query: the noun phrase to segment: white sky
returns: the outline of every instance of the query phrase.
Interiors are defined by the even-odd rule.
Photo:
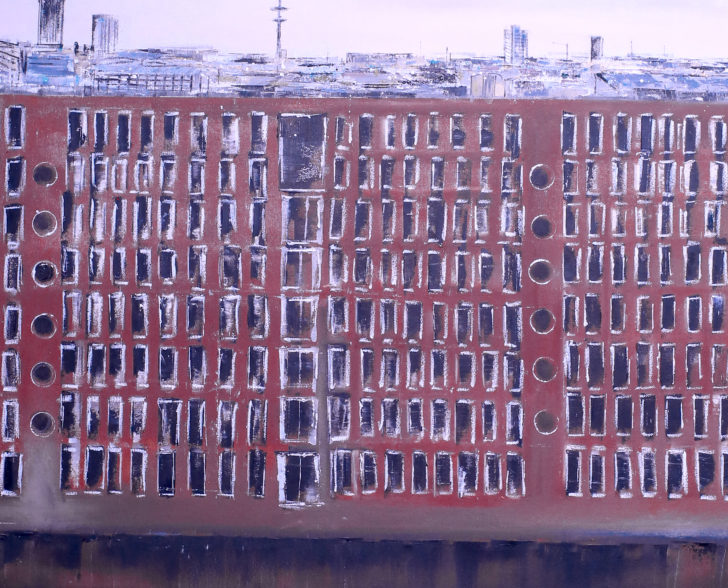
[[[529,51],[532,56],[563,55],[568,42],[570,54],[587,54],[590,34],[605,37],[605,55],[627,55],[632,45],[634,53],[728,59],[728,0],[283,0],[289,8],[284,26],[284,46],[291,56],[343,56],[348,51],[387,51],[421,53],[430,56],[443,55],[447,46],[453,54],[502,55],[503,29],[510,24],[519,24],[529,32]],[[168,46],[210,46],[229,51],[271,53],[275,51],[275,27],[270,7],[278,0],[66,0],[65,45],[90,43],[92,13],[110,13],[120,18],[120,48],[134,48]],[[0,0],[0,38],[35,41],[37,33],[37,0]]]

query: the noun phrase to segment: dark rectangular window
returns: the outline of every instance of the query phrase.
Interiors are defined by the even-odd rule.
[[[563,278],[565,282],[574,282],[578,280],[578,254],[574,247],[566,244],[563,251]]]
[[[659,345],[659,376],[660,384],[665,387],[670,387],[674,386],[674,379],[675,375],[674,371],[674,353],[675,349],[673,345],[666,345]]]
[[[193,495],[201,496],[205,495],[205,452],[198,450],[192,450],[189,454],[189,486],[190,490]]]
[[[589,117],[588,144],[589,152],[593,154],[601,152],[602,148],[603,120],[603,116],[598,113],[590,113]]]
[[[480,148],[484,150],[488,150],[493,148],[494,136],[492,126],[492,116],[489,114],[480,115]]]
[[[385,451],[385,464],[387,476],[385,488],[386,492],[404,492],[404,457],[401,452],[393,451]]]
[[[587,347],[587,382],[589,387],[599,387],[603,383],[604,375],[603,345],[599,343],[589,343]]]
[[[86,118],[86,114],[84,111],[74,110],[70,110],[68,117],[68,152],[76,151],[86,144],[87,139]]]
[[[476,453],[466,452],[462,452],[458,454],[458,492],[459,496],[463,496],[474,495],[477,487],[478,473],[478,459]]]
[[[504,124],[505,130],[505,138],[504,143],[505,151],[509,153],[511,158],[516,159],[520,156],[521,125],[521,118],[517,115],[506,115]]]
[[[234,486],[235,456],[232,451],[223,451],[220,455],[219,472],[219,489],[221,495],[230,496],[234,495]]]
[[[590,495],[602,495],[604,492],[604,456],[594,452],[590,457]]]
[[[205,434],[205,404],[203,400],[197,399],[190,399],[188,403],[188,441],[190,445],[197,446],[202,446]]]
[[[353,494],[352,458],[352,452],[349,450],[342,450],[340,449],[333,452],[332,457],[332,470],[331,489],[336,494]]]
[[[696,152],[699,140],[699,123],[697,117],[693,116],[689,116],[685,118],[684,133],[684,147],[685,153],[694,153]]]
[[[373,123],[374,119],[372,115],[364,115],[359,117],[359,140],[360,148],[370,148],[372,143]]]
[[[683,398],[679,396],[665,397],[665,433],[669,436],[676,436],[681,434],[683,426]]]
[[[266,461],[266,452],[259,450],[251,450],[249,453],[248,468],[248,494],[253,497],[262,498],[264,495],[265,471]]]
[[[147,152],[151,151],[153,145],[154,125],[154,114],[143,114],[141,117],[140,142],[140,148],[141,152]]]
[[[91,490],[96,490],[102,481],[103,475],[102,477],[104,458],[104,449],[101,447],[88,447],[86,455],[86,487]]]
[[[667,462],[666,471],[668,497],[682,495],[684,492],[683,476],[684,460],[682,452],[672,451],[667,452]]]
[[[697,458],[697,465],[698,489],[701,495],[707,494],[715,478],[715,460],[713,454],[708,452],[700,451]]]
[[[577,450],[566,450],[566,494],[571,495],[580,494],[581,488],[580,474],[581,464],[581,452]]]
[[[131,142],[130,131],[130,114],[126,113],[121,113],[118,115],[117,138],[117,151],[120,153],[126,153],[130,151]]]
[[[248,421],[248,444],[266,444],[267,438],[267,429],[266,425],[267,411],[267,401],[259,399],[253,399],[249,402]],[[230,427],[232,427],[232,422],[234,415],[233,409],[229,405],[232,403],[222,403],[228,405],[223,412],[223,407],[221,404],[221,425],[223,415],[225,415],[225,422],[230,422]],[[232,440],[232,430],[228,435]]]
[[[615,455],[615,487],[617,492],[620,493],[629,492],[631,489],[631,463],[629,453],[622,451],[618,451]]]
[[[369,452],[363,452],[360,454],[361,464],[361,487],[363,493],[370,493],[376,490],[377,486],[377,473],[376,454]]]
[[[24,117],[25,112],[23,106],[12,106],[7,109],[6,125],[7,123],[6,135],[7,143],[9,148],[22,148],[24,141],[25,122]]]
[[[451,117],[451,140],[453,148],[461,148],[465,146],[466,133],[463,115],[456,114]]]
[[[628,114],[618,114],[616,118],[615,129],[615,146],[617,151],[622,152],[628,152],[630,148],[630,142],[631,120]]]
[[[304,503],[314,501],[318,498],[318,493],[317,486],[318,480],[317,463],[316,456],[312,454],[286,454],[284,457],[284,497],[286,502],[293,503]]]
[[[437,452],[435,458],[435,488],[438,493],[445,494],[452,492],[452,464],[451,457],[448,453]]]
[[[719,332],[723,330],[724,318],[724,312],[725,300],[723,296],[717,294],[712,296],[711,301],[711,327],[713,332]]]
[[[473,438],[473,423],[472,404],[468,401],[461,400],[456,402],[455,419],[455,438],[456,442],[468,441]]]
[[[667,331],[674,329],[675,323],[675,295],[663,295],[661,299],[661,329]]]
[[[562,116],[562,154],[574,153],[576,150],[576,116],[571,113],[564,112]]]
[[[585,309],[584,309],[586,325],[585,325],[587,333],[593,334],[599,332],[601,328],[602,318],[602,312],[598,294],[587,294],[585,298]]]
[[[616,407],[616,419],[617,435],[631,435],[633,423],[633,407],[632,398],[628,396],[617,396],[615,401]]]
[[[415,494],[423,494],[427,492],[428,488],[428,470],[427,455],[426,453],[417,451],[413,453],[413,458],[412,466],[413,470],[412,479],[412,492]]]
[[[520,454],[508,453],[506,457],[506,493],[508,496],[515,497],[523,495],[525,490],[524,483],[523,458]]]
[[[229,401],[221,401],[218,406],[218,443],[221,448],[228,449],[232,449],[235,442],[235,425],[237,406],[235,402]]]
[[[373,422],[374,418],[373,399],[362,399],[360,402],[360,431],[362,436],[369,436],[373,435],[374,427]]]
[[[158,455],[158,491],[161,496],[174,496],[175,492],[175,463],[176,453],[172,451],[170,452],[160,452]]]
[[[179,431],[182,400],[172,399],[160,399],[158,402],[158,416],[159,420],[158,435],[158,442],[165,445],[179,445]]]
[[[612,346],[613,359],[612,364],[612,383],[614,389],[623,388],[627,386],[629,382],[629,363],[627,345],[623,344],[616,344]]]
[[[316,429],[316,418],[314,404],[311,399],[291,398],[285,399],[283,419],[283,431],[286,440],[299,441],[313,441]]]
[[[654,395],[643,395],[640,397],[641,413],[641,424],[642,434],[646,437],[653,437],[656,433],[656,422],[657,417],[656,398]]]
[[[251,151],[254,153],[263,153],[266,149],[267,127],[266,129],[267,119],[264,113],[251,113]]]
[[[434,147],[438,146],[440,133],[439,128],[439,117],[437,113],[431,113],[428,120],[428,147]]]
[[[584,408],[582,394],[567,394],[567,417],[568,435],[582,435],[584,431]]]
[[[653,139],[654,119],[651,115],[645,114],[640,117],[640,148],[642,153],[651,154],[653,149]]]
[[[165,150],[172,150],[178,141],[178,121],[179,117],[177,113],[165,113],[164,118],[164,130]]]
[[[131,490],[134,495],[143,495],[145,492],[146,482],[145,484],[146,464],[146,453],[142,450],[137,450],[133,449],[131,452]]]
[[[598,394],[598,396],[590,396],[590,434],[599,436],[605,434],[605,397]]]
[[[23,186],[24,180],[25,161],[22,157],[8,158],[6,167],[7,175],[7,180],[6,184],[8,193],[17,196]]]
[[[329,397],[329,432],[331,440],[339,440],[348,439],[350,426],[351,401],[349,394],[334,395]]]
[[[657,488],[657,479],[655,453],[649,452],[644,452],[642,455],[643,466],[642,485],[642,492],[646,494],[652,494],[656,492]]]

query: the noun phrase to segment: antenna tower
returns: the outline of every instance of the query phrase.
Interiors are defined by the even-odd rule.
[[[286,19],[282,17],[284,11],[289,9],[282,4],[282,0],[278,0],[278,4],[270,9],[276,12],[276,16],[273,20],[277,26],[276,60],[279,65],[283,59],[282,38],[282,23],[286,22]]]

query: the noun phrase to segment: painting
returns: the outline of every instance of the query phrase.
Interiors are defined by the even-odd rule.
[[[1,272],[0,509],[6,570],[17,583],[36,584],[69,569],[89,585],[132,581],[133,573],[114,553],[114,542],[197,551],[201,566],[189,577],[177,569],[167,582],[238,584],[240,577],[202,554],[202,541],[228,556],[247,550],[246,566],[263,566],[253,585],[287,584],[287,562],[305,567],[322,582],[388,585],[374,574],[377,560],[399,552],[390,583],[578,585],[722,583],[728,510],[728,349],[725,310],[728,280],[728,215],[722,212],[727,186],[728,63],[723,56],[724,0],[706,1],[715,17],[708,19],[675,2],[516,2],[510,7],[470,0],[403,2],[183,2],[0,0]],[[45,542],[80,546],[48,559]],[[653,576],[626,562],[651,561]],[[19,567],[20,553],[45,565]],[[153,566],[135,550],[138,565]]]

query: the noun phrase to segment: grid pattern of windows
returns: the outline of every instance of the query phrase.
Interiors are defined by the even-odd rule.
[[[564,358],[564,415],[569,444],[563,454],[563,474],[567,496],[666,497],[672,499],[689,494],[709,499],[721,495],[719,430],[724,418],[721,411],[726,364],[723,358],[725,259],[724,230],[721,213],[724,194],[722,117],[704,120],[695,116],[633,112],[563,113],[561,129],[564,163],[563,224],[554,237],[562,249]],[[587,165],[586,182],[574,174],[578,165]],[[586,126],[586,141],[583,145],[577,129]]]
[[[325,103],[325,107],[256,101],[179,104],[165,98],[154,106],[68,98],[59,128],[66,138],[63,160],[36,157],[31,105],[4,104],[1,137],[6,148],[2,219],[3,323],[0,464],[1,496],[22,495],[25,435],[59,437],[58,487],[64,492],[253,499],[295,508],[340,500],[418,495],[437,504],[472,503],[496,508],[503,498],[528,500],[543,484],[530,473],[559,480],[559,497],[711,499],[728,496],[724,444],[728,436],[728,363],[724,311],[728,266],[725,221],[725,124],[722,114],[649,111],[645,104],[549,105],[537,118],[513,104],[402,102]],[[22,399],[27,390],[45,410],[28,415]]]

